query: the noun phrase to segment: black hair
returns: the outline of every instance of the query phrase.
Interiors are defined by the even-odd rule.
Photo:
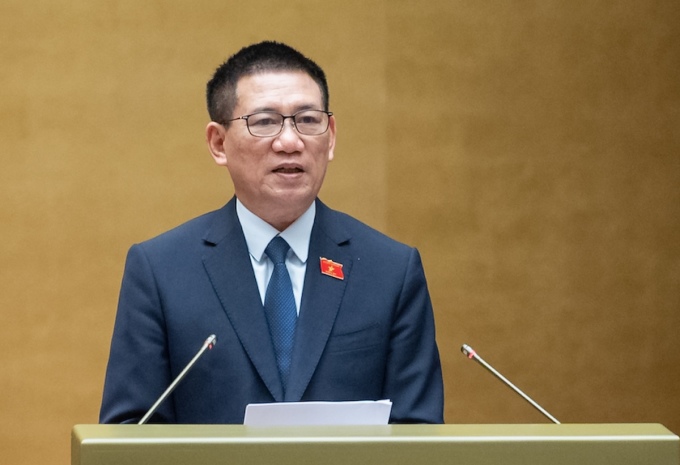
[[[237,103],[236,87],[238,82],[242,77],[258,73],[270,71],[299,71],[307,73],[318,85],[321,91],[324,110],[328,111],[329,105],[329,91],[324,71],[313,61],[295,49],[283,43],[271,41],[264,41],[243,48],[218,67],[207,85],[206,93],[208,112],[212,121],[218,122],[223,124],[233,117],[233,111]]]

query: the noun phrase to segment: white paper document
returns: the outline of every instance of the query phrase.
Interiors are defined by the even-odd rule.
[[[321,425],[387,425],[393,403],[389,400],[374,401],[322,402],[292,402],[249,404],[246,408],[244,424],[248,426],[298,426]]]

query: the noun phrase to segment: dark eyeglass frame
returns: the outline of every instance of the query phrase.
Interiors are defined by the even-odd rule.
[[[286,118],[287,119],[291,119],[295,129],[299,134],[309,136],[316,136],[321,135],[327,132],[330,125],[330,117],[333,116],[333,112],[323,110],[309,109],[303,109],[291,115],[284,115],[278,112],[272,111],[260,111],[227,120],[224,122],[231,122],[239,120],[245,120],[248,132],[253,136],[262,138],[269,137],[276,137],[282,133]],[[274,114],[282,117],[280,128],[276,133],[269,135],[259,135],[252,132],[249,122],[249,118],[260,114]],[[311,111],[327,114],[327,125],[324,130],[315,134],[307,134],[301,131],[297,126],[295,118],[299,115]]]

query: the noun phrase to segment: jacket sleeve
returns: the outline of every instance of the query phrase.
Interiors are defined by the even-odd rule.
[[[443,423],[443,382],[439,355],[435,339],[435,331],[433,311],[420,256],[416,249],[412,249],[405,275],[391,330],[391,336],[386,375],[384,397],[392,400],[393,406],[390,423]]]
[[[142,245],[134,245],[128,252],[120,294],[105,380],[104,389],[99,421],[103,423],[137,423],[171,382],[168,351],[164,329],[165,325],[161,300],[159,296],[153,270]],[[174,414],[171,402],[165,402],[151,420],[155,422],[173,422]]]

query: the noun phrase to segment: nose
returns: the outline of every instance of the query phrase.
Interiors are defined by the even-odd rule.
[[[282,131],[285,131],[287,126],[289,127],[297,133],[297,128],[295,125],[294,116],[285,116],[284,119]],[[289,125],[286,125],[288,121]]]
[[[287,153],[299,152],[303,150],[304,144],[295,126],[292,118],[285,118],[281,133],[274,139],[272,146],[274,150]]]

